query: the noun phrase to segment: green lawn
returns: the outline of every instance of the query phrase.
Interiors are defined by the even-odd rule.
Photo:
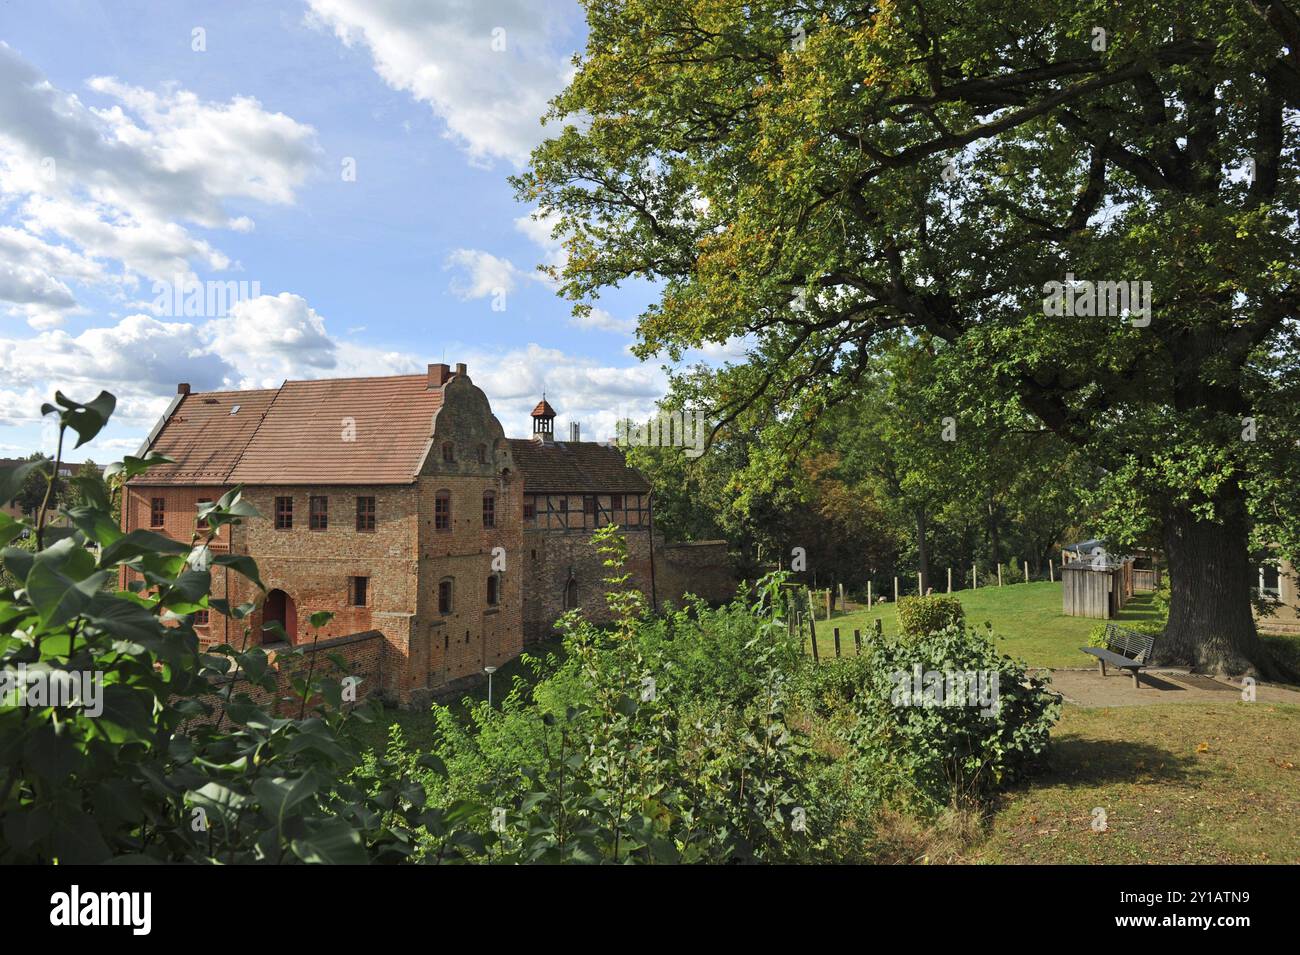
[[[966,854],[965,861],[1004,863],[1096,864],[1109,863],[1300,863],[1300,744],[1300,706],[1235,702],[1218,704],[1174,704],[1096,709],[1066,708],[1052,735],[1047,770],[1002,796],[984,835]],[[1106,831],[1094,830],[1092,823],[1097,808],[1105,812]]]
[[[979,626],[990,622],[1002,653],[1022,659],[1031,666],[1052,668],[1086,666],[1090,660],[1077,649],[1086,644],[1089,631],[1100,621],[1063,615],[1060,582],[1032,582],[959,591],[954,594],[962,603],[966,611],[968,623]],[[853,629],[861,629],[865,641],[879,617],[885,637],[895,637],[898,632],[895,603],[889,603],[844,614],[836,612],[830,621],[817,620],[818,648],[822,658],[834,657],[833,627],[840,627],[842,654],[854,653]],[[1116,619],[1117,622],[1157,619],[1150,594],[1139,594],[1134,597]]]

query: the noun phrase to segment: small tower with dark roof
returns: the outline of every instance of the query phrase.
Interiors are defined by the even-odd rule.
[[[544,396],[531,413],[533,421],[533,440],[543,443],[551,443],[554,439],[554,421],[556,413],[546,400]]]

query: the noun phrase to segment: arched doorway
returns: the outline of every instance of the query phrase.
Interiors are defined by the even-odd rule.
[[[263,626],[278,622],[284,630],[290,644],[296,643],[296,607],[292,598],[282,590],[276,589],[269,592],[263,605]],[[263,642],[275,642],[279,637],[263,632]]]
[[[565,585],[563,597],[563,610],[570,610],[578,607],[578,590],[576,580],[571,576]]]

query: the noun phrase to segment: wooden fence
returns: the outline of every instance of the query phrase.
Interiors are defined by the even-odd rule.
[[[1160,583],[1160,575],[1159,568],[1145,569],[1134,568],[1132,572],[1132,587],[1135,592],[1153,592],[1159,589]]]
[[[811,611],[805,612],[792,602],[787,613],[787,625],[790,636],[799,633],[801,650],[806,652],[810,642],[813,661],[820,663],[820,649],[818,645],[815,613]],[[833,627],[833,637],[834,655],[837,659],[842,656],[855,655],[860,656],[863,648],[863,637],[860,629],[854,628],[852,635],[852,643],[853,655],[848,652],[848,635],[841,636],[841,628]],[[883,642],[883,623],[881,617],[874,620],[874,638],[877,643]],[[873,634],[869,631],[867,639],[873,639]]]

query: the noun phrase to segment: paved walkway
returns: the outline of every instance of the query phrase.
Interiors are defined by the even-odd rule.
[[[1059,669],[1050,671],[1053,688],[1062,694],[1067,704],[1092,707],[1133,706],[1166,703],[1230,702],[1242,700],[1242,685],[1199,674],[1192,674],[1183,669],[1159,669],[1143,672],[1140,677],[1141,688],[1134,690],[1131,675],[1110,668],[1104,679],[1095,667],[1076,669]],[[1279,685],[1256,683],[1256,702],[1290,703],[1300,705],[1300,690]]]

